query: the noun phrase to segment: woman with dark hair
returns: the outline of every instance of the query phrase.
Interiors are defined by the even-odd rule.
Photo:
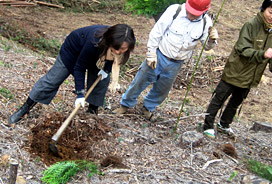
[[[61,47],[59,54],[53,67],[41,78],[36,82],[29,94],[28,98],[21,108],[8,118],[9,124],[17,123],[26,114],[30,111],[37,102],[45,104],[49,104],[56,94],[60,86],[67,77],[71,74],[74,76],[76,97],[75,106],[79,104],[84,108],[85,100],[84,96],[85,92],[85,74],[87,70],[87,89],[89,89],[96,79],[98,75],[102,75],[101,81],[96,86],[86,100],[89,104],[88,112],[94,114],[98,114],[98,107],[103,105],[105,95],[110,81],[110,77],[108,74],[111,72],[113,63],[121,62],[117,64],[125,64],[130,56],[130,52],[134,49],[136,40],[134,34],[133,29],[129,26],[125,24],[118,24],[113,26],[97,25],[80,28],[73,31],[68,35]]]
[[[223,105],[226,100],[230,97],[226,106],[216,126],[217,131],[223,133],[234,136],[234,132],[230,126],[238,108],[246,98],[252,87],[257,87],[268,64],[271,72],[272,72],[272,0],[264,0],[261,7],[261,11],[254,17],[245,23],[240,31],[239,37],[227,61],[220,81],[216,88],[211,101],[206,112],[209,115],[206,115],[203,128],[204,134],[212,138],[215,138],[214,121],[219,110]]]

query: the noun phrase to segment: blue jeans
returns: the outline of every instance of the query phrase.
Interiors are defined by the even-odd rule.
[[[174,62],[169,60],[157,49],[157,67],[153,70],[146,64],[146,60],[142,63],[134,79],[126,91],[122,96],[121,105],[131,108],[137,104],[137,99],[143,90],[145,90],[147,86],[153,83],[153,87],[149,92],[144,98],[143,102],[145,107],[150,111],[154,111],[156,107],[162,103],[168,95],[171,88],[184,62],[183,60],[178,61]]]

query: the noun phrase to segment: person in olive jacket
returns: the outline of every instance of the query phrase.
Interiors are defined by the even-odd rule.
[[[229,96],[231,96],[223,112],[219,122],[216,127],[218,132],[234,135],[234,133],[230,126],[238,108],[247,96],[252,87],[256,87],[259,83],[266,67],[268,63],[270,71],[272,73],[272,5],[272,0],[264,0],[261,7],[261,11],[253,18],[244,24],[240,32],[238,40],[234,46],[225,66],[221,80],[216,88],[211,101],[208,107],[203,128],[203,134],[215,139],[214,121],[217,113]]]

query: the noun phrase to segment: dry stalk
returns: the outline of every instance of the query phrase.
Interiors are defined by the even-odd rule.
[[[20,148],[19,147],[16,141],[14,140],[13,140],[21,156],[23,160],[26,160],[23,155]]]
[[[222,159],[214,159],[216,160],[211,160],[206,162],[202,168],[202,170],[204,170],[211,164],[215,162],[219,162],[224,160]]]

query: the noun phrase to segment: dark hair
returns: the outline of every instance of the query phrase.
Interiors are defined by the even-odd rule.
[[[261,12],[264,12],[266,8],[270,7],[271,5],[272,7],[272,0],[264,0],[261,7]]]
[[[98,46],[101,50],[101,52],[100,57],[106,54],[107,50],[109,47],[113,47],[114,49],[119,50],[123,43],[126,42],[127,42],[128,46],[128,50],[125,52],[121,62],[120,63],[121,65],[125,64],[128,60],[130,55],[130,52],[134,50],[136,39],[132,28],[126,24],[117,24],[108,28],[104,31],[97,35],[95,36],[99,36],[101,38],[99,42],[98,41]]]

